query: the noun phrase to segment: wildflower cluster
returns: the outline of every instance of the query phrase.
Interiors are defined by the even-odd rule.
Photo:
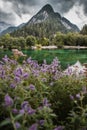
[[[81,91],[82,92],[80,92],[73,96],[71,94],[70,97],[71,99],[74,103],[75,104],[72,111],[70,112],[70,116],[69,117],[72,129],[81,130],[86,130],[87,128],[87,106],[85,101],[87,93],[87,91],[86,87],[83,87]]]
[[[82,92],[75,95],[74,97],[73,94],[72,96],[73,90],[75,94],[77,90],[81,90],[79,88],[82,86],[83,82],[83,78],[81,78],[81,83],[79,79],[79,78],[74,77],[74,75],[68,74],[68,75],[61,71],[60,64],[59,60],[56,58],[53,60],[51,64],[47,64],[45,60],[44,60],[42,64],[38,64],[38,62],[29,58],[21,64],[15,60],[9,58],[9,57],[5,56],[0,63],[0,105],[0,129],[4,129],[11,130],[9,129],[16,130],[18,129],[23,130],[61,130],[65,129],[66,130],[66,124],[64,120],[68,114],[67,114],[71,108],[70,109],[71,102],[69,98],[69,94],[71,94],[70,96],[73,101],[77,104],[79,101],[79,107],[75,109],[74,115],[72,114],[70,120],[73,120],[75,115],[79,117],[80,117],[80,112],[82,113],[81,117],[80,122],[81,123],[81,119],[85,120],[85,124],[83,123],[80,125],[84,125],[84,128],[87,121],[86,118],[87,118],[86,114],[87,110],[87,106],[85,105],[82,106],[83,100],[86,93],[86,88],[83,88]],[[79,108],[79,114],[77,111]],[[68,129],[69,130],[69,126]]]
[[[21,64],[20,65],[17,61],[10,59],[6,56],[5,56],[0,63],[0,95],[1,99],[0,101],[2,113],[1,111],[0,116],[3,118],[0,118],[1,125],[0,123],[0,128],[4,128],[18,130],[16,129],[31,130],[48,129],[52,130],[55,129],[60,130],[58,129],[62,130],[62,127],[57,127],[53,125],[53,121],[52,120],[55,116],[51,108],[51,104],[48,99],[49,92],[48,94],[47,90],[50,88],[47,86],[53,82],[54,82],[59,79],[62,75],[60,68],[59,62],[57,58],[56,57],[50,65],[49,65],[44,61],[45,62],[41,65],[39,65],[37,61],[34,61],[30,58],[29,58]]]

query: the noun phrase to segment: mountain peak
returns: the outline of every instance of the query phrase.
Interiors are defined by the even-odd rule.
[[[46,4],[46,5],[42,7],[40,11],[34,16],[31,18],[27,24],[27,25],[30,24],[35,23],[33,24],[37,23],[40,23],[46,20],[48,17],[53,15],[54,13],[54,11],[51,5],[50,4]]]
[[[67,19],[61,16],[62,15],[57,12],[55,12],[50,4],[47,4],[43,7],[42,7],[40,11],[36,14],[26,23],[22,26],[20,25],[19,27],[15,28],[16,27],[8,29],[7,28],[8,32],[14,32],[12,31],[17,30],[16,34],[18,32],[20,32],[19,34],[22,34],[20,29],[18,28],[22,28],[24,31],[22,31],[23,32],[25,31],[26,32],[28,33],[26,34],[35,35],[39,36],[40,33],[40,35],[43,34],[42,32],[44,32],[44,36],[45,35],[47,31],[48,32],[47,36],[49,37],[49,35],[54,35],[57,31],[58,33],[58,31],[63,33],[72,32],[78,32],[79,30],[77,26],[73,24]],[[7,32],[6,30],[5,32]]]
[[[53,13],[54,11],[51,5],[50,4],[46,4],[42,9],[43,11],[47,11],[49,13]]]
[[[40,23],[46,20],[48,17],[53,15],[54,13],[54,11],[51,5],[49,4],[47,4],[42,8],[41,9],[36,15],[31,18],[27,24],[27,25],[30,24],[35,23],[33,24],[37,23]]]

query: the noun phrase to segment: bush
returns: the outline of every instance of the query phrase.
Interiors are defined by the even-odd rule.
[[[56,114],[57,118],[56,120],[57,122],[58,123],[67,121],[67,118],[70,111],[74,106],[75,105],[71,102],[70,95],[74,95],[79,92],[82,88],[82,86],[86,86],[86,82],[83,80],[79,81],[79,79],[74,78],[76,77],[70,76],[65,76],[61,78],[54,83],[53,86],[50,87],[50,101],[52,105],[53,112]]]
[[[0,115],[0,129],[13,130],[18,130],[16,129],[25,130],[54,130],[59,130],[57,129],[63,130],[64,127],[63,127],[59,125],[64,125],[68,124],[69,127],[69,123],[67,119],[68,116],[70,111],[72,110],[75,105],[71,102],[70,97],[70,95],[74,95],[80,91],[82,87],[83,86],[87,86],[83,78],[79,82],[79,78],[75,76],[65,76],[62,71],[61,73],[60,63],[57,58],[54,59],[51,64],[48,65],[45,60],[43,64],[39,65],[37,61],[34,61],[30,58],[27,59],[27,61],[23,61],[21,64],[14,60],[10,59],[6,56],[5,56],[0,63]]]
[[[57,68],[57,63],[58,63],[57,59],[54,60],[51,65],[46,65],[45,62],[42,66],[37,63],[37,61],[34,61],[30,58],[22,64],[20,64],[14,60],[9,59],[6,55],[3,59],[3,60],[0,65],[0,105],[1,103],[0,110],[0,123],[1,121],[0,128],[3,129],[12,129],[16,130],[18,129],[25,130],[29,129],[29,130],[33,129],[48,130],[48,129],[53,130],[55,127],[52,120],[55,116],[52,109],[50,107],[50,102],[48,98],[47,97],[49,88],[44,82],[44,80],[47,80],[47,85],[49,80],[49,76],[45,79],[46,74],[51,75],[51,81],[53,78],[51,71],[51,68],[55,67],[54,70],[55,68],[54,72]],[[54,64],[56,61],[56,67]],[[43,72],[44,70],[44,74]]]

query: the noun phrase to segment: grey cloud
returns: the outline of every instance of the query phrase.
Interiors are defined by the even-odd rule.
[[[42,0],[42,3],[41,0],[3,0],[4,2],[8,2],[8,1],[12,3],[13,7],[13,10],[21,17],[22,14],[28,13],[32,13],[33,7],[34,9],[37,8],[35,9],[39,8],[39,9],[44,5],[48,3],[50,3],[54,7],[56,11],[58,11],[62,13],[67,13],[75,4],[76,3],[78,2],[79,4],[84,6],[84,12],[87,13],[87,9],[86,4],[87,6],[87,0]]]
[[[27,13],[31,14],[35,12],[32,11],[39,6],[39,2],[38,4],[39,0],[37,3],[37,0],[2,0],[5,2],[11,2],[13,11],[20,17],[23,15],[21,14],[27,14]],[[33,10],[33,8],[34,8],[34,9]]]
[[[58,12],[59,9],[60,12],[65,13],[67,12],[75,5],[76,1],[77,0],[49,0],[54,6]]]
[[[87,0],[80,0],[79,2],[82,6],[83,4],[84,10],[84,12],[87,16]]]
[[[5,21],[10,24],[10,23],[14,23],[15,19],[15,18],[12,13],[8,13],[2,12],[0,9],[0,21]]]
[[[12,3],[23,4],[24,5],[29,4],[31,6],[37,4],[37,0],[4,0],[2,1],[8,2],[8,1]]]
[[[84,12],[87,16],[87,0],[49,0],[49,2],[53,4],[57,11],[58,11],[58,8],[60,12],[65,13],[67,13],[77,2],[79,5],[79,6],[83,5],[84,11]]]
[[[17,17],[18,16],[21,20],[23,14],[25,14],[34,15],[35,11],[34,13],[35,8],[38,8],[35,6],[38,6],[37,0],[2,0],[0,1],[4,3],[3,6],[4,4],[3,8],[1,8],[0,13],[0,21],[8,21],[6,22],[10,21],[10,22],[15,24],[15,21]],[[4,8],[4,6],[6,6],[7,5],[9,9],[7,11],[7,8]],[[9,1],[9,5],[8,3]],[[11,3],[11,7],[10,5]],[[18,15],[16,16],[14,15]]]
[[[22,16],[26,14],[29,14],[31,16],[35,15],[44,5],[48,3],[52,5],[55,11],[60,13],[62,14],[66,13],[77,3],[80,5],[78,6],[83,5],[84,9],[84,14],[87,15],[87,0],[0,0],[1,1],[3,1],[3,3],[10,2],[12,6],[10,10],[10,6],[9,8],[9,12],[7,12],[7,11],[3,6],[3,8],[0,12],[0,21],[3,20],[9,21],[13,23],[15,23],[17,16],[16,18],[15,13],[18,17],[19,18],[21,19]],[[79,12],[79,11],[75,13],[77,13],[79,18],[81,17],[79,13]]]
[[[82,17],[79,11],[80,10],[76,11],[77,16],[78,14],[79,19],[82,19]]]

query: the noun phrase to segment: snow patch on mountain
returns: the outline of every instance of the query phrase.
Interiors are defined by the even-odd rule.
[[[61,21],[64,26],[68,29],[72,29],[65,21]]]

